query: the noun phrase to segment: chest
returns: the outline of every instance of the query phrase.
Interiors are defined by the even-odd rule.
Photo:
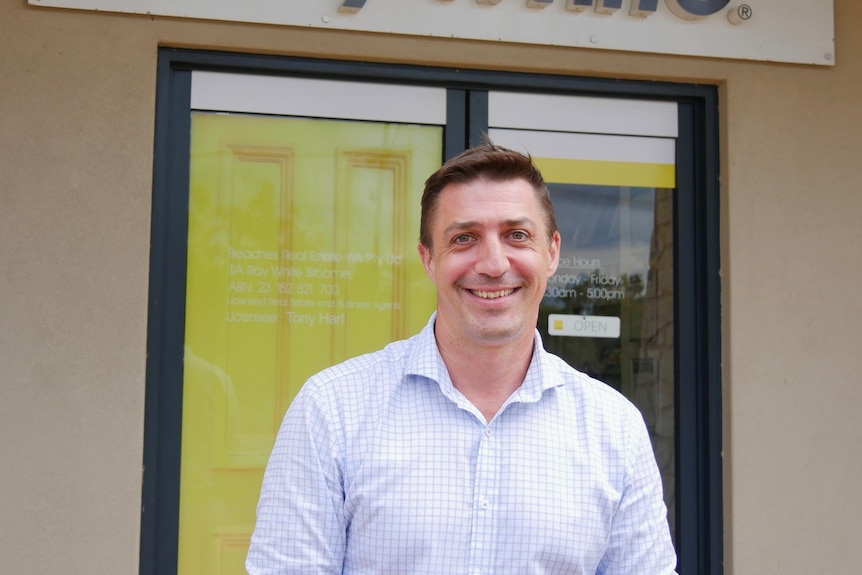
[[[348,519],[348,553],[374,561],[372,549],[384,542],[385,549],[409,561],[421,561],[425,555],[452,559],[451,572],[462,572],[479,562],[492,572],[590,572],[588,566],[599,560],[605,550],[613,516],[621,495],[625,466],[619,451],[580,428],[577,414],[535,404],[511,405],[486,427],[472,415],[451,405],[441,404],[421,417],[395,408],[356,438],[358,446],[352,452],[362,454],[344,466],[344,511]],[[562,571],[543,571],[539,565],[566,565]]]

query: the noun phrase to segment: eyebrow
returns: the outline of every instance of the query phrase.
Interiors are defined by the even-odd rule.
[[[465,221],[461,222],[455,221],[444,229],[444,235],[447,236],[454,232],[468,230],[476,227],[481,224],[477,221]],[[532,229],[536,227],[535,223],[531,218],[525,217],[505,220],[503,223],[503,227],[509,228],[520,227],[527,227]]]

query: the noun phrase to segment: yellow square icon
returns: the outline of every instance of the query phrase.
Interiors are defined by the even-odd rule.
[[[554,329],[557,330],[562,330],[564,326],[564,323],[562,319],[555,319],[553,323]]]

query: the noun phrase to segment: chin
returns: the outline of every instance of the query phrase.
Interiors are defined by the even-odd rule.
[[[520,325],[513,325],[509,324],[503,325],[493,325],[493,322],[486,321],[474,326],[473,332],[477,338],[488,342],[503,341],[510,339],[519,334],[522,330]]]

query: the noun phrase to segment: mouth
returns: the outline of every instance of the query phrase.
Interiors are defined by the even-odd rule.
[[[493,291],[469,290],[471,294],[482,299],[493,300],[501,298],[509,295],[514,293],[515,289],[508,289]]]

